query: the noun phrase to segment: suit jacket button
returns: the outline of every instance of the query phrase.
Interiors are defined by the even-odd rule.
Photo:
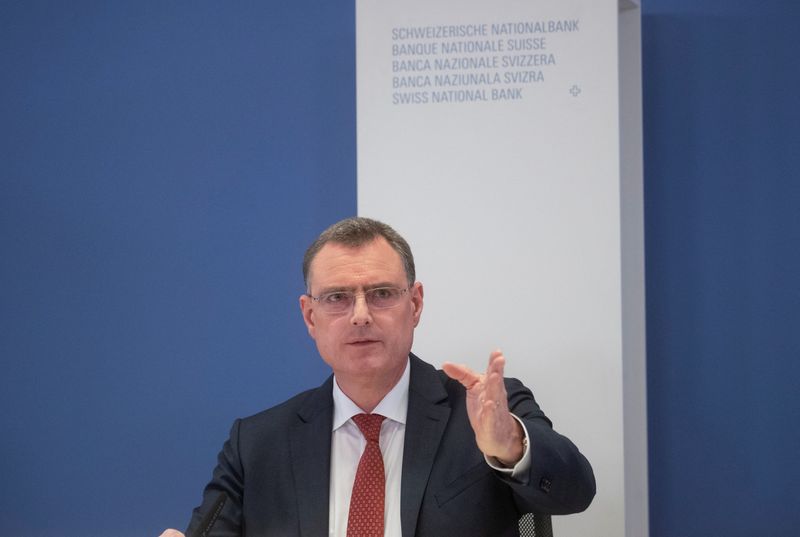
[[[539,486],[542,491],[546,493],[550,493],[552,483],[550,479],[543,477],[540,481]]]

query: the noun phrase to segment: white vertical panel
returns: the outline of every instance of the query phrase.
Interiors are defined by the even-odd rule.
[[[641,16],[638,2],[620,1],[619,29],[620,87],[621,194],[622,290],[624,423],[626,536],[649,535],[647,460],[647,435],[645,315],[643,181],[642,132],[641,40]]]
[[[646,486],[646,475],[625,475],[625,449],[641,449],[641,445],[625,446],[623,406],[636,398],[624,398],[623,379],[645,380],[623,360],[624,341],[643,342],[643,310],[630,307],[641,295],[641,248],[623,253],[623,239],[635,245],[641,231],[641,175],[621,183],[620,104],[617,1],[613,0],[544,1],[412,0],[394,3],[357,0],[358,213],[389,222],[409,240],[417,258],[418,278],[425,284],[425,309],[413,350],[433,364],[454,359],[482,369],[491,349],[501,347],[509,360],[508,373],[527,382],[559,431],[572,438],[592,462],[598,482],[598,495],[588,512],[554,520],[556,536],[624,536],[626,487]],[[540,48],[511,52],[510,41]],[[622,225],[640,226],[632,235],[621,233]],[[461,52],[449,52],[446,47],[464,46]],[[437,96],[450,98],[450,102],[435,102]],[[452,36],[476,31],[485,35]],[[644,428],[627,436],[644,436]],[[642,464],[628,470],[642,472]]]

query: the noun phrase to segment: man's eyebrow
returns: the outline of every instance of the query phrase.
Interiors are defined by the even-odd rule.
[[[329,287],[322,288],[318,294],[320,296],[325,294],[339,292],[352,292],[356,289],[352,287],[342,286],[333,286]]]
[[[390,287],[398,287],[397,283],[391,282],[386,281],[384,282],[380,282],[373,284],[368,285],[364,287],[366,291],[367,290]]]

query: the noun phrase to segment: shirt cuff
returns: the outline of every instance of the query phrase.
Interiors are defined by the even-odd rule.
[[[486,463],[494,470],[509,477],[518,481],[523,482],[531,466],[530,444],[530,440],[527,429],[521,419],[512,413],[511,415],[520,425],[523,431],[525,439],[524,446],[524,452],[522,457],[513,468],[509,468],[502,465],[498,459],[484,455]]]

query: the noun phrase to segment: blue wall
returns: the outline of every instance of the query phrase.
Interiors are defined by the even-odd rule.
[[[692,536],[797,536],[800,526],[798,486],[800,482],[800,318],[800,115],[800,35],[800,4],[795,1],[646,1],[643,22],[647,307],[651,537]]]
[[[3,2],[0,6],[0,356],[0,469],[0,536],[155,536],[165,524],[184,525],[233,418],[257,411],[323,379],[327,373],[303,329],[295,300],[302,290],[299,262],[304,246],[327,223],[355,212],[354,8],[351,2],[79,2]],[[800,471],[800,400],[795,387],[800,377],[800,221],[798,67],[798,7],[794,1],[647,0],[643,20],[651,524],[653,537],[794,535],[800,523],[796,502]]]
[[[297,300],[303,290],[300,262],[305,245],[329,222],[355,213],[355,74],[353,2],[3,2],[0,6],[0,274],[1,438],[0,536],[155,536],[166,524],[185,525],[233,419],[276,403],[303,388],[318,384],[328,374],[304,331]]]

